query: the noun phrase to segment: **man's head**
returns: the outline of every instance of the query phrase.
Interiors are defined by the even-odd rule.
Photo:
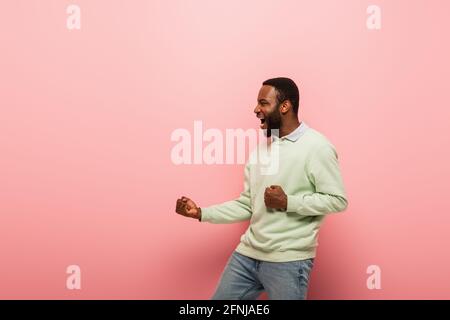
[[[270,137],[270,129],[280,129],[282,125],[285,121],[297,120],[299,104],[299,91],[294,81],[288,78],[275,78],[264,81],[259,93],[257,101],[258,103],[254,110],[257,116],[261,121],[261,129],[268,129],[268,134]]]

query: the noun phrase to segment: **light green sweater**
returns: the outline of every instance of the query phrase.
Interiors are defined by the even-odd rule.
[[[274,174],[262,174],[260,165],[249,160],[245,167],[245,175],[244,190],[237,199],[202,209],[201,221],[216,223],[231,223],[250,219],[249,227],[242,236],[236,249],[239,253],[259,260],[275,262],[283,262],[306,259],[315,257],[319,229],[327,213],[343,211],[347,206],[347,200],[340,172],[335,148],[322,134],[302,123],[293,133],[281,138],[274,137],[273,144],[277,144],[279,159],[278,171]],[[280,185],[287,195],[287,211],[266,208],[264,201],[265,188],[273,185]]]

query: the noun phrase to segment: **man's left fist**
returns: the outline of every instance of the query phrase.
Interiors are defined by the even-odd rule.
[[[266,207],[276,209],[280,209],[285,211],[287,208],[287,196],[281,187],[277,185],[270,185],[272,186],[266,188],[265,191],[264,195],[264,199]]]

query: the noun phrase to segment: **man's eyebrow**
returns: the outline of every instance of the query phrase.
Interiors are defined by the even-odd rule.
[[[264,99],[258,99],[257,101],[261,103],[262,102],[269,102],[267,100],[263,98]]]

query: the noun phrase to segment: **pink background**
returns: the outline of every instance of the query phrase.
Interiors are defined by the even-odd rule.
[[[309,299],[387,299],[450,298],[450,204],[449,197],[450,87],[449,2],[445,0],[423,1],[362,0],[298,1],[243,1],[175,0],[167,1],[18,0],[1,2],[0,9],[0,298],[115,299],[206,299],[211,296],[226,262],[248,224],[220,225],[201,224],[174,214],[175,198],[185,194],[203,206],[235,198],[242,189],[243,165],[173,165],[170,159],[170,133],[177,128],[192,129],[194,120],[202,120],[205,128],[259,128],[253,110],[261,81],[274,76],[291,76],[299,85],[301,93],[300,115],[309,125],[326,134],[337,148],[349,199],[347,212],[328,217],[321,231],[320,244],[309,290]],[[376,31],[366,29],[367,6],[377,3],[382,9],[382,30]],[[66,266],[78,264],[82,271],[82,290],[66,290]],[[73,3],[81,6],[81,31],[71,31],[66,28],[66,7]],[[368,290],[366,268],[374,263],[382,269],[381,290]]]

